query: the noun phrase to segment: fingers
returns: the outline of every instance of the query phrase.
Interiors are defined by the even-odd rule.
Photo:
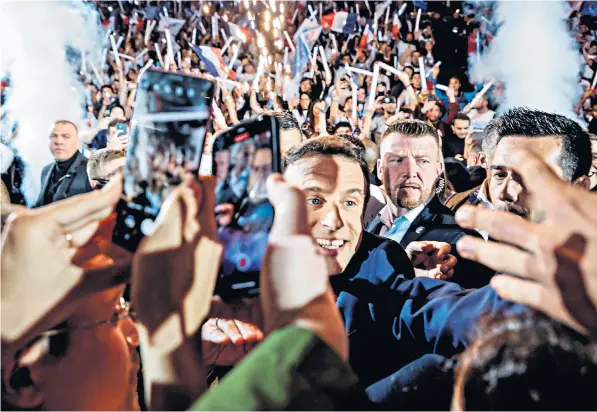
[[[448,255],[448,258],[441,264],[440,269],[441,273],[445,275],[448,275],[451,271],[453,275],[453,272],[455,267],[457,263],[457,261],[456,257],[452,255]]]
[[[212,336],[209,340],[215,343],[231,343],[235,345],[238,345],[246,343],[255,342],[262,340],[264,336],[263,332],[256,326],[239,320],[221,319],[216,319],[213,323],[216,329],[213,330]],[[219,339],[219,342],[214,341]],[[222,335],[226,337],[225,339]]]
[[[230,337],[219,328],[216,324],[219,321],[224,322],[217,318],[210,318],[203,326],[201,331],[202,339],[203,341],[212,343],[217,344],[226,344],[231,343]]]
[[[516,150],[506,160],[506,166],[509,166],[516,170],[522,177],[525,185],[531,192],[541,200],[541,204],[545,208],[547,213],[553,212],[562,207],[563,203],[568,203],[567,198],[573,198],[574,194],[568,193],[572,190],[570,185],[559,178],[549,166],[540,158],[536,154],[523,150]]]
[[[536,244],[536,232],[539,230],[537,225],[525,220],[518,216],[508,212],[494,211],[479,207],[467,206],[462,206],[456,213],[455,217],[458,224],[465,228],[483,230],[487,231],[492,238],[532,250]]]
[[[63,227],[66,232],[74,231],[92,222],[98,222],[106,218],[111,214],[121,195],[122,189],[122,177],[119,175],[113,178],[102,190],[76,196],[50,205],[39,209],[39,213],[47,212],[47,218],[54,219]]]
[[[310,231],[308,225],[305,197],[302,191],[296,187],[288,185],[280,174],[272,174],[267,181],[267,188],[268,196],[275,210],[274,224],[270,234],[270,239],[280,237],[284,237],[294,235],[306,235],[310,236]]]
[[[231,343],[238,345],[244,343],[244,339],[243,336],[234,320],[230,320],[218,319],[215,325],[229,338]]]
[[[407,246],[406,250],[414,252],[421,252],[426,253],[431,252],[436,249],[434,243],[439,243],[441,242],[421,241],[414,241],[410,243]]]
[[[439,259],[443,259],[448,255],[449,255],[451,251],[451,247],[450,244],[442,242],[433,242],[435,247],[437,251],[435,255]]]
[[[429,276],[431,277],[438,280],[446,280],[452,277],[454,273],[454,269],[451,269],[445,273],[436,270]]]
[[[215,239],[216,233],[216,223],[214,214],[215,202],[215,180],[213,176],[201,176],[198,181],[196,179],[192,187],[199,199],[198,191],[201,190],[201,196],[199,201],[198,218],[202,233]]]
[[[508,300],[530,306],[545,313],[549,316],[565,323],[582,333],[586,333],[586,329],[583,327],[570,316],[557,293],[548,289],[544,286],[531,280],[521,279],[507,275],[499,275],[493,277],[490,284],[503,299]]]
[[[244,322],[237,320],[235,320],[236,327],[241,334],[243,339],[243,343],[256,342],[262,340],[264,336],[263,332],[255,325]]]
[[[197,218],[199,206],[197,202],[197,196],[196,191],[200,192],[201,188],[194,190],[189,184],[182,188],[181,193],[181,198],[186,208],[186,212],[184,217],[183,236],[186,242],[191,242],[200,230]]]
[[[534,272],[535,261],[534,256],[529,253],[508,245],[489,241],[489,242],[470,236],[466,236],[458,241],[457,246],[458,253],[464,258],[478,262],[497,271],[515,274],[525,277],[532,276]]]

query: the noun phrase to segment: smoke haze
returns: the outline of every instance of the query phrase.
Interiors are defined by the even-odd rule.
[[[505,98],[500,107],[503,110],[517,106],[527,106],[533,108],[562,114],[577,119],[572,109],[579,99],[582,89],[578,82],[578,74],[581,67],[582,58],[566,25],[566,19],[569,8],[565,1],[500,1],[495,3],[495,21],[501,25],[496,37],[490,44],[480,60],[472,59],[471,76],[477,80],[496,80],[505,83]]]
[[[102,40],[98,14],[92,5],[83,2],[33,1],[0,1],[0,76],[10,74],[11,84],[7,107],[13,121],[18,122],[18,138],[13,142],[27,166],[23,190],[28,204],[35,202],[40,190],[40,180],[42,168],[53,160],[48,147],[48,138],[53,122],[60,119],[67,119],[80,126],[84,111],[85,91],[74,66],[67,60],[66,47],[88,51],[88,61],[92,61],[99,67]]]

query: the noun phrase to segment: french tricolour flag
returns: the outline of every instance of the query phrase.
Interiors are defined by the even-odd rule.
[[[225,32],[227,36],[233,36],[244,42],[252,41],[253,35],[250,29],[230,22],[226,22],[224,19],[220,19],[220,23]]]
[[[357,14],[353,14],[342,11],[338,11],[340,12],[326,14],[322,18],[322,25],[325,29],[340,33],[352,34],[356,26],[357,18]]]
[[[193,51],[198,55],[200,59],[205,65],[206,69],[211,75],[224,79],[236,80],[236,73],[228,68],[221,55],[221,49],[207,46],[200,46],[198,47],[193,47]]]
[[[394,39],[398,39],[398,37],[401,26],[398,14],[396,13],[394,13],[392,27],[392,35]]]

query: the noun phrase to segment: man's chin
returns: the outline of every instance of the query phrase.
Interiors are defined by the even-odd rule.
[[[426,199],[423,199],[422,196],[406,196],[400,197],[400,194],[399,196],[394,203],[396,205],[399,207],[410,210],[415,208],[424,203]]]
[[[342,273],[343,272],[343,268],[342,267],[337,260],[336,257],[326,257],[326,262],[328,274],[330,276],[334,276]]]

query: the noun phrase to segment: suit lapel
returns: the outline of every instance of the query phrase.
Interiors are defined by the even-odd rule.
[[[434,221],[438,215],[434,212],[435,202],[440,202],[435,196],[426,206],[412,223],[400,243],[405,248],[410,242],[417,241],[422,237],[433,227]]]
[[[66,174],[63,178],[58,187],[54,196],[54,200],[56,201],[65,199],[70,188],[76,177],[76,171],[83,159],[82,153],[77,152],[77,157],[68,170]]]
[[[42,205],[50,180],[56,166],[55,162],[53,163],[52,163],[43,181],[40,193],[38,198],[37,205],[40,206]]]
[[[429,230],[430,222],[433,216],[429,209],[427,205],[412,223],[402,239],[400,243],[404,248],[410,243],[418,240]]]

